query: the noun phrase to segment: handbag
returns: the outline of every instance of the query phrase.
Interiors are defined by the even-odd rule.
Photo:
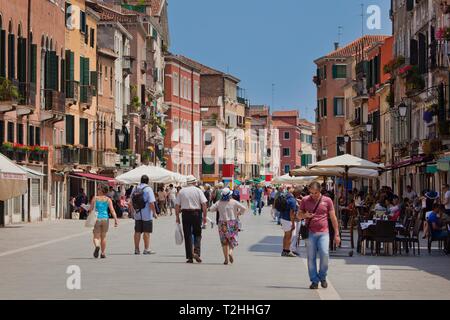
[[[300,228],[299,237],[300,235],[301,239],[305,240],[309,238],[309,223],[304,220],[302,220]],[[321,196],[314,209],[312,213],[313,214],[315,214],[319,205],[320,204],[322,200],[322,196]]]
[[[175,236],[175,241],[176,245],[182,245],[183,243],[184,238],[182,228],[180,224],[178,224],[176,225]]]
[[[85,227],[90,228],[94,228],[97,221],[97,213],[96,211],[92,211],[87,218],[85,223]]]

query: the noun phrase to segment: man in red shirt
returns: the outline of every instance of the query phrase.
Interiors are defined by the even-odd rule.
[[[313,182],[309,187],[309,191],[310,195],[304,198],[301,202],[298,215],[300,219],[305,219],[309,229],[308,249],[308,266],[309,276],[312,283],[309,289],[318,289],[319,281],[324,289],[328,287],[326,279],[328,270],[329,250],[329,238],[328,217],[331,220],[334,230],[336,246],[340,244],[340,239],[337,219],[333,203],[331,199],[321,194],[321,187],[319,183]],[[317,254],[319,254],[320,264],[320,269],[317,273]]]

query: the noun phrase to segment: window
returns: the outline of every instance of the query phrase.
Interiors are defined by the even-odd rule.
[[[12,122],[8,122],[7,133],[7,141],[13,143],[14,143],[14,123]]]
[[[284,132],[284,140],[290,140],[290,132]]]
[[[79,141],[80,139],[80,144],[86,147],[88,147],[88,119],[80,118],[80,127],[79,132],[80,130],[80,136]]]
[[[187,90],[188,88],[187,92],[188,100],[191,101],[192,99],[192,83],[191,79],[188,79],[187,84]]]
[[[344,155],[345,153],[345,141],[344,137],[338,137],[336,138],[337,150],[337,156]],[[341,147],[342,149],[344,151],[341,151]]]
[[[2,30],[0,24],[0,77],[6,77],[6,30]]]
[[[41,128],[37,127],[35,129],[35,141],[36,145],[41,145]]]
[[[285,165],[284,170],[286,175],[287,174],[290,172],[290,165]]]
[[[90,45],[93,49],[95,46],[95,29],[91,28],[90,31]]]
[[[70,115],[66,115],[66,144],[74,145],[74,116]]]
[[[195,103],[199,103],[200,101],[200,90],[199,81],[195,80],[194,81],[194,101]]]
[[[99,65],[98,71],[99,69],[98,76],[98,91],[99,95],[102,95],[103,93],[103,71],[102,73],[103,66],[101,65]]]
[[[333,65],[333,79],[345,79],[347,76],[347,66],[345,65]]]
[[[87,32],[86,20],[86,16],[85,12],[84,12],[80,10],[80,32],[85,33]]]
[[[8,78],[12,80],[13,79],[15,79],[15,35],[10,32],[8,35]]]
[[[205,145],[211,145],[212,143],[212,134],[207,132],[205,134]]]
[[[334,101],[334,116],[343,116],[344,114],[344,98],[336,98],[335,96]]]
[[[28,139],[28,145],[32,145],[31,146],[35,145],[35,127],[33,126],[29,126]]]
[[[110,95],[113,96],[114,96],[113,91],[113,70],[111,66],[110,71]]]
[[[24,144],[23,127],[24,128],[23,124],[17,123],[17,143],[22,144]]]
[[[3,144],[4,142],[4,120],[0,120],[0,144]]]
[[[178,73],[174,73],[173,76],[172,80],[173,94],[175,96],[179,96],[179,78]]]
[[[289,157],[290,155],[290,148],[283,148],[283,156],[285,157]]]

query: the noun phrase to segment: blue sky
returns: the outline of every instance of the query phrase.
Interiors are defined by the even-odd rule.
[[[210,0],[169,0],[169,11],[171,42],[171,52],[185,55],[202,63],[233,75],[241,79],[240,86],[244,88],[252,104],[263,104],[272,105],[272,84],[275,84],[273,110],[290,109],[299,109],[302,117],[313,120],[316,101],[316,89],[312,81],[315,70],[314,60],[332,51],[334,42],[338,40],[338,26],[342,26],[341,45],[348,43],[360,36],[362,32],[361,3],[366,8],[370,5],[378,5],[381,9],[381,30],[370,30],[364,28],[364,34],[391,34],[391,24],[389,17],[390,0]]]

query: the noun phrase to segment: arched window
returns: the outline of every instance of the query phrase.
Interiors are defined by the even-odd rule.
[[[12,20],[10,20],[9,22],[8,33],[9,31],[8,38],[8,78],[11,79],[15,79],[15,38],[13,32],[13,27]]]
[[[6,60],[5,58],[6,54],[6,32],[3,28],[3,18],[1,14],[0,15],[0,77],[5,77],[6,75]]]

